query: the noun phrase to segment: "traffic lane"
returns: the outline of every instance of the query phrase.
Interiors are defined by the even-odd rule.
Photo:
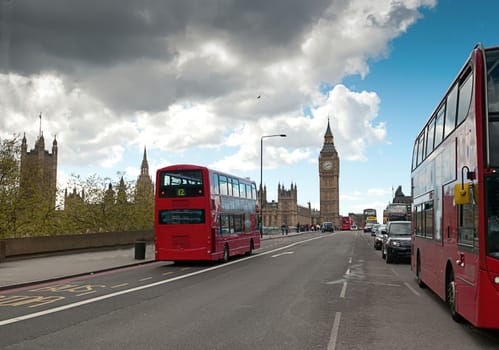
[[[334,278],[333,270],[343,270],[341,254],[348,249],[341,244],[336,243],[331,247],[315,243],[316,247],[302,250],[307,244],[291,247],[292,254],[278,255],[273,252],[218,269],[186,279],[125,295],[83,307],[77,312],[62,312],[35,319],[10,326],[29,329],[31,333],[25,343],[33,347],[49,344],[53,347],[63,348],[75,343],[80,348],[118,348],[122,347],[133,348],[149,344],[148,348],[182,344],[182,348],[254,348],[281,349],[285,343],[291,348],[306,349],[309,344],[322,347],[326,344],[330,333],[333,312],[327,309],[332,290],[336,296],[340,291],[339,286],[325,286],[324,281]],[[306,251],[307,261],[303,261],[302,251]]]
[[[9,290],[3,290],[0,296],[0,303],[1,317],[0,321],[16,317],[21,317],[27,313],[42,312],[46,310],[74,303],[83,303],[87,300],[104,297],[108,294],[113,294],[153,283],[160,283],[174,279],[219,265],[215,263],[205,262],[196,262],[176,264],[169,262],[158,262],[134,266],[60,280],[53,282]],[[275,249],[311,237],[286,236],[281,239],[272,240],[267,245],[267,241],[263,242],[261,249],[257,250],[254,256]],[[241,257],[233,257],[231,261],[237,261]]]
[[[0,306],[2,318],[14,317],[27,312],[42,311],[51,308],[100,296],[117,291],[142,285],[152,280],[156,281],[162,279],[188,273],[197,267],[179,267],[161,262],[117,269],[99,273],[92,273],[87,275],[63,279],[52,282],[31,285],[26,287],[0,291]]]
[[[358,265],[358,270],[366,270],[364,275],[353,273],[349,281],[347,296],[348,306],[341,319],[340,337],[341,342],[336,349],[350,349],[353,342],[357,342],[358,348],[381,349],[412,349],[418,348],[447,349],[452,346],[462,349],[499,349],[499,331],[477,329],[468,324],[459,324],[452,320],[446,305],[436,294],[427,289],[422,289],[418,287],[413,273],[408,262],[401,261],[393,264],[387,264],[381,257],[380,252],[373,249],[372,240],[364,234],[358,242],[356,258],[352,263]],[[357,336],[363,334],[362,338]]]
[[[337,292],[341,286],[340,294],[345,290],[346,297],[344,301],[332,299],[327,302],[336,305],[337,309],[334,314],[342,313],[340,325],[339,344],[362,344],[362,347],[373,344],[383,344],[383,347],[396,348],[403,343],[417,344],[435,348],[435,339],[440,340],[442,325],[457,325],[451,320],[444,303],[432,293],[427,290],[421,290],[414,284],[414,275],[410,272],[408,264],[396,264],[388,265],[380,257],[379,252],[374,251],[368,237],[360,235],[366,243],[365,255],[361,253],[361,248],[354,246],[351,251],[348,265],[335,262],[344,270],[344,274],[335,274],[341,278],[331,279],[326,276],[322,278],[327,286],[335,286]],[[466,346],[485,348],[495,348],[498,343],[497,331],[478,330],[468,326],[468,330],[454,335],[452,339],[458,339],[457,345],[466,344]],[[410,293],[422,296],[426,294],[433,303],[436,309],[440,309],[440,313],[437,318],[431,313],[436,310],[423,308],[427,303],[401,302]],[[90,290],[88,281],[83,281],[78,287],[62,284],[57,287],[60,291],[84,294]],[[360,294],[355,296],[354,300],[369,300],[375,305],[370,310],[369,305],[365,307],[366,313],[362,314],[363,306],[353,301],[353,305],[359,307],[353,312],[348,311],[352,302],[350,297],[360,290]],[[292,258],[295,253],[293,247],[280,252],[272,252],[270,257],[284,263],[286,257]],[[413,336],[412,323],[417,330],[415,338],[408,338],[402,333],[410,328]],[[262,274],[262,278],[268,278],[267,271],[273,264],[265,263],[267,270]],[[149,274],[145,273],[135,280],[145,280],[150,279]],[[176,266],[182,269],[192,268],[192,264],[186,264],[191,266]],[[401,344],[394,343],[394,333]],[[421,320],[420,313],[430,319]],[[289,245],[291,236],[284,239]],[[461,339],[460,336],[471,337],[471,345],[469,338]],[[418,336],[424,333],[432,337],[427,337]],[[407,325],[407,318],[411,321],[411,325]],[[412,305],[414,310],[406,309]],[[365,295],[366,291],[374,295]],[[432,330],[438,334],[432,336]],[[343,247],[346,252],[349,247]],[[436,344],[446,344],[445,341]],[[390,322],[393,318],[397,321]],[[360,338],[359,334],[365,335]],[[351,233],[340,233],[343,235]]]
[[[0,304],[2,319],[18,316],[27,311],[42,311],[47,309],[96,297],[126,289],[171,278],[175,278],[207,268],[211,266],[216,266],[219,262],[188,262],[175,264],[164,261],[120,268],[98,273],[91,273],[44,283],[35,284],[20,288],[6,289],[0,291]],[[293,235],[280,237],[276,239],[262,241],[262,247],[254,252],[257,254],[283,246],[312,236]],[[242,257],[233,257],[232,260],[239,259]]]

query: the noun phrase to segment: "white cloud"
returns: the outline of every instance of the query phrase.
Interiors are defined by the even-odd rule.
[[[221,170],[249,171],[260,166],[260,137],[264,135],[285,133],[287,138],[265,139],[264,167],[288,166],[300,163],[315,164],[329,117],[338,152],[342,160],[365,161],[367,147],[386,142],[386,127],[379,115],[380,97],[373,91],[352,91],[340,83],[345,76],[357,74],[363,77],[369,73],[369,60],[381,58],[389,54],[389,43],[419,18],[418,8],[435,5],[434,0],[371,1],[367,0],[331,1],[325,8],[323,2],[292,3],[284,12],[279,8],[280,19],[276,22],[272,3],[265,3],[251,11],[235,4],[221,8],[190,6],[179,6],[178,13],[170,13],[162,7],[142,10],[139,17],[129,15],[128,10],[136,12],[135,7],[125,1],[115,20],[118,25],[128,25],[126,32],[101,32],[89,41],[98,46],[92,51],[84,51],[89,32],[68,31],[66,27],[47,30],[88,14],[95,15],[93,4],[83,4],[79,15],[67,10],[67,21],[53,21],[50,2],[38,11],[42,28],[26,28],[38,32],[41,52],[14,51],[18,71],[0,75],[1,136],[26,131],[29,143],[33,144],[38,132],[38,115],[42,112],[44,136],[57,136],[61,152],[59,162],[67,167],[92,169],[97,173],[103,168],[128,167],[126,156],[129,149],[146,145],[149,151],[159,151],[161,159],[153,160],[162,166],[190,151],[212,153],[219,151],[217,158],[205,160]],[[319,88],[323,83],[335,86],[326,97]],[[19,39],[31,43],[29,32]],[[54,33],[61,33],[55,47]]]
[[[376,197],[377,196],[382,196],[391,195],[392,193],[392,189],[386,188],[371,188],[367,190],[368,195]]]

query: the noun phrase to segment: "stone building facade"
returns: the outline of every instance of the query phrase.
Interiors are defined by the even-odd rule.
[[[312,209],[310,203],[306,206],[299,205],[297,185],[292,183],[289,189],[279,183],[278,188],[277,201],[268,202],[266,185],[263,189],[262,193],[259,192],[259,203],[263,203],[262,216],[264,228],[278,228],[282,225],[295,227],[299,225],[304,226],[316,225],[326,221],[331,221],[338,227],[340,223],[339,206],[339,157],[334,145],[334,141],[329,122],[328,122],[324,138],[324,144],[320,153],[319,158],[320,200],[320,211],[316,209]],[[260,198],[261,194],[264,198]]]
[[[46,199],[50,201],[51,206],[55,208],[56,204],[57,184],[57,170],[58,148],[57,141],[55,137],[52,143],[52,154],[45,150],[45,140],[42,132],[40,130],[40,134],[35,143],[35,147],[29,151],[26,137],[24,134],[21,144],[20,191],[26,196],[32,196],[35,200]]]
[[[332,222],[336,227],[340,227],[339,202],[339,172],[340,170],[339,157],[334,144],[334,138],[330,128],[329,119],[324,137],[324,143],[319,156],[319,163],[320,193],[320,218],[321,222]]]
[[[146,201],[152,204],[154,200],[154,187],[153,182],[149,173],[149,167],[147,159],[146,148],[144,148],[143,158],[141,164],[141,172],[137,180],[136,185],[135,202]]]
[[[278,192],[277,201],[272,200],[270,203],[267,199],[267,192],[266,187],[264,187],[263,194],[263,208],[262,215],[264,228],[271,229],[279,229],[283,225],[290,227],[304,227],[317,224],[319,223],[319,211],[311,208],[311,204],[309,202],[307,207],[298,204],[297,185],[292,183],[289,189],[286,189],[284,185],[278,184]]]

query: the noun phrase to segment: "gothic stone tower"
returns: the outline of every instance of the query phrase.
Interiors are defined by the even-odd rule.
[[[52,154],[45,150],[45,144],[43,135],[41,132],[35,144],[35,148],[28,152],[27,140],[25,134],[22,140],[21,147],[21,191],[31,196],[36,200],[48,198],[55,209],[56,202],[57,180],[57,166],[58,148],[55,136],[52,145]]]
[[[144,150],[143,159],[141,165],[141,173],[138,178],[136,184],[136,196],[135,201],[141,201],[152,202],[154,199],[154,186],[150,175],[149,174],[149,167],[147,159],[146,149],[144,146]]]
[[[334,225],[338,226],[340,225],[339,208],[339,157],[334,145],[334,139],[330,128],[329,119],[324,137],[324,144],[319,156],[320,197],[320,210],[321,222],[333,222]]]
[[[284,186],[279,184],[278,187],[278,201],[279,213],[278,217],[279,221],[279,225],[286,224],[284,225],[293,226],[298,223],[297,218],[298,218],[297,191],[297,186],[292,184],[290,190],[286,190]]]

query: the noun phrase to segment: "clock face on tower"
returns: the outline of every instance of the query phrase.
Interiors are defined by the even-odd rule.
[[[326,170],[331,170],[333,166],[332,162],[330,161],[325,161],[323,164],[323,169]]]

